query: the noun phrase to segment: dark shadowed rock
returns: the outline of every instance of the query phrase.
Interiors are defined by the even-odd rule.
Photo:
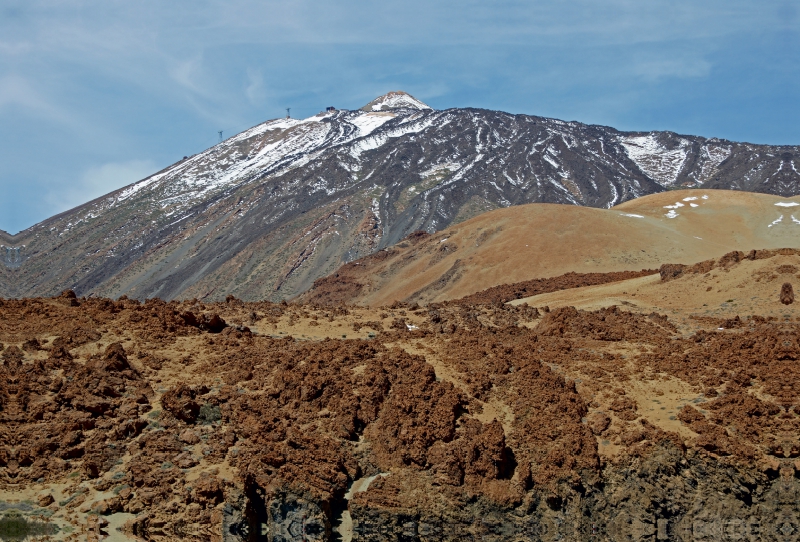
[[[663,264],[659,269],[659,273],[662,281],[666,281],[674,279],[680,277],[684,272],[685,266],[681,264]]]
[[[125,351],[121,343],[116,342],[109,345],[106,349],[103,358],[103,366],[106,370],[113,371],[118,371],[130,368]]]
[[[162,407],[176,418],[185,422],[192,423],[196,420],[200,410],[200,405],[195,401],[196,391],[184,384],[180,385],[165,392],[161,400]]]
[[[794,299],[793,286],[789,283],[784,283],[781,288],[780,297],[780,302],[785,305],[789,305],[793,303]]]
[[[213,314],[211,315],[205,315],[204,320],[199,327],[212,333],[218,333],[222,331],[227,325],[224,319],[223,319],[217,314]]]

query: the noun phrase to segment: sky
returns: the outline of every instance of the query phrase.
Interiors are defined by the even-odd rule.
[[[137,180],[217,143],[219,129],[226,137],[291,110],[293,117],[308,117],[330,106],[352,110],[391,90],[405,90],[434,108],[472,107],[574,120],[634,131],[659,130],[767,144],[800,145],[800,0],[527,0],[406,0],[399,2],[348,0],[187,0],[179,1],[1,0],[0,5],[0,228],[12,233]]]

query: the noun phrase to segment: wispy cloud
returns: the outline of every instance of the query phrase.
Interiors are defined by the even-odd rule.
[[[0,112],[5,108],[24,108],[36,116],[45,117],[50,121],[70,122],[74,120],[68,113],[48,99],[36,88],[36,84],[26,77],[12,74],[0,78]]]
[[[152,174],[156,169],[156,165],[150,160],[131,160],[122,162],[111,162],[89,167],[76,182],[59,184],[52,188],[45,199],[53,214],[59,213],[75,207],[122,187],[142,179]]]
[[[660,79],[673,77],[680,78],[692,78],[705,77],[709,75],[712,65],[709,61],[703,58],[678,58],[659,58],[639,61],[633,67],[634,72],[649,81],[656,81]]]
[[[176,62],[170,70],[170,74],[173,80],[179,85],[197,95],[208,95],[208,87],[204,82],[203,60],[202,55],[198,54],[191,58],[181,61]]]
[[[265,95],[264,78],[260,70],[249,67],[246,70],[245,94],[252,105],[258,105],[264,103]]]

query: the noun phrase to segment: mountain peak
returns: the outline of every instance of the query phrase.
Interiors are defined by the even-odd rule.
[[[397,109],[407,109],[428,110],[432,109],[429,106],[403,91],[392,91],[377,98],[360,109],[364,111],[379,111]]]

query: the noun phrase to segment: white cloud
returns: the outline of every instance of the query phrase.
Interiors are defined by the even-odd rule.
[[[73,184],[61,184],[52,188],[46,199],[54,214],[62,212],[75,207],[153,174],[157,169],[155,163],[149,160],[131,160],[122,162],[111,162],[88,168],[77,182]]]

